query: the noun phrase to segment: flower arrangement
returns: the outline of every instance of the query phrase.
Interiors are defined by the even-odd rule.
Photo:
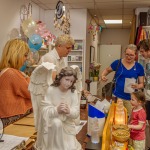
[[[90,77],[99,77],[99,71],[101,64],[99,63],[94,62],[90,64],[90,69],[89,74],[90,72]]]

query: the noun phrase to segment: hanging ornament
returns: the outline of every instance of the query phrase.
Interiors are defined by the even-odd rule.
[[[63,33],[68,34],[70,33],[70,13],[68,9],[66,12],[66,8],[62,1],[58,1],[57,5],[56,6],[55,14],[54,19],[54,25],[55,29],[58,29],[62,31]]]

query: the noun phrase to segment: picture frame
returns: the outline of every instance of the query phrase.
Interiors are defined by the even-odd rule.
[[[90,46],[90,63],[93,63],[95,60],[95,47],[94,46]]]

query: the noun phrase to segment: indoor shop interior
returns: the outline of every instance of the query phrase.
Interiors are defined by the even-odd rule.
[[[0,0],[0,16],[1,20],[0,29],[0,130],[0,150],[150,150],[150,0],[50,0]]]

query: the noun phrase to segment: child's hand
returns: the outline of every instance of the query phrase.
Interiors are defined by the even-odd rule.
[[[132,129],[132,125],[128,125],[128,128],[131,129]]]

